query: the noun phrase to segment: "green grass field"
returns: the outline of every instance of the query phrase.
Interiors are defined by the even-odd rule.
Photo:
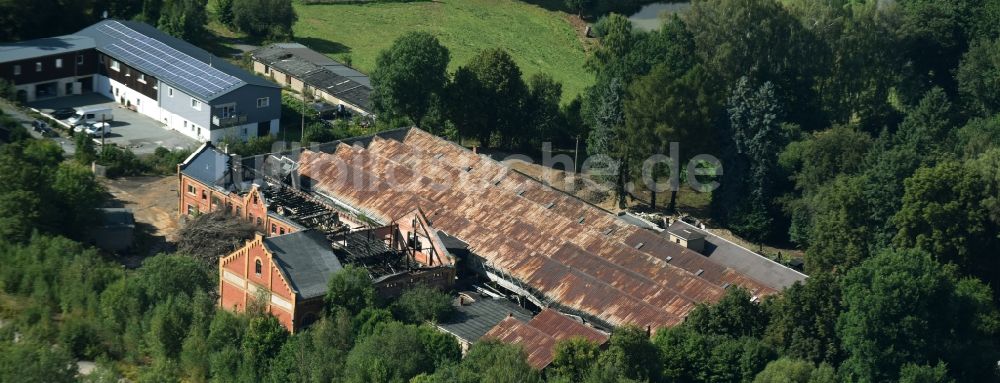
[[[520,66],[526,78],[535,72],[547,73],[563,84],[563,102],[570,100],[593,82],[593,76],[583,69],[585,54],[583,46],[564,13],[547,10],[535,5],[513,0],[438,0],[430,2],[306,5],[296,2],[295,7],[299,20],[294,27],[296,40],[320,52],[341,60],[349,56],[354,67],[369,73],[373,69],[378,53],[391,45],[394,39],[409,31],[426,31],[438,37],[451,53],[450,71],[465,64],[480,50],[497,47],[508,50]]]

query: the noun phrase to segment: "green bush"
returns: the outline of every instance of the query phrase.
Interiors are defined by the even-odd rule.
[[[16,90],[13,83],[5,79],[0,78],[0,98],[2,98],[14,102],[19,101],[16,99],[17,95]]]
[[[398,317],[413,323],[432,322],[446,321],[455,310],[450,296],[432,287],[423,285],[419,285],[404,292],[397,301],[394,306],[394,310]]]
[[[106,177],[115,178],[123,176],[134,176],[142,174],[148,171],[147,167],[131,150],[119,148],[113,145],[105,145],[102,149],[97,163],[107,167]]]
[[[143,158],[142,161],[147,169],[156,174],[167,175],[176,174],[178,164],[184,161],[192,152],[186,149],[178,150],[170,150],[162,147],[158,147],[151,156]]]
[[[277,141],[274,136],[262,136],[260,137],[252,137],[244,141],[234,137],[227,137],[222,140],[219,147],[224,147],[229,153],[233,153],[242,156],[251,156],[274,152],[274,145]]]

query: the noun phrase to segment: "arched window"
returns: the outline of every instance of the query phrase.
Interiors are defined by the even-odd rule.
[[[259,259],[255,261],[255,272],[256,276],[260,277],[262,273],[262,264],[260,260]]]

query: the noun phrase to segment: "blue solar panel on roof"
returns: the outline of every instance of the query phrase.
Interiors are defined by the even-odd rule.
[[[98,30],[114,38],[119,41],[106,47],[109,53],[142,69],[151,72],[150,74],[162,80],[188,90],[204,98],[209,98],[235,86],[242,84],[242,80],[227,74],[203,62],[181,52],[157,40],[144,35],[117,23],[109,23],[98,26]]]

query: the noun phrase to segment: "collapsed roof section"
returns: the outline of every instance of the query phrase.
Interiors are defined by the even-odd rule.
[[[355,207],[373,218],[389,221],[419,207],[434,227],[467,244],[472,256],[489,273],[509,278],[542,301],[542,306],[554,305],[611,327],[629,324],[657,328],[678,324],[697,303],[718,301],[727,286],[740,285],[758,296],[774,293],[787,286],[764,283],[673,243],[659,234],[625,223],[612,214],[565,193],[553,189],[486,157],[418,129],[412,129],[402,138],[373,137],[366,145],[339,144],[332,152],[305,151],[300,154],[298,171],[304,185],[310,185],[313,191]]]

